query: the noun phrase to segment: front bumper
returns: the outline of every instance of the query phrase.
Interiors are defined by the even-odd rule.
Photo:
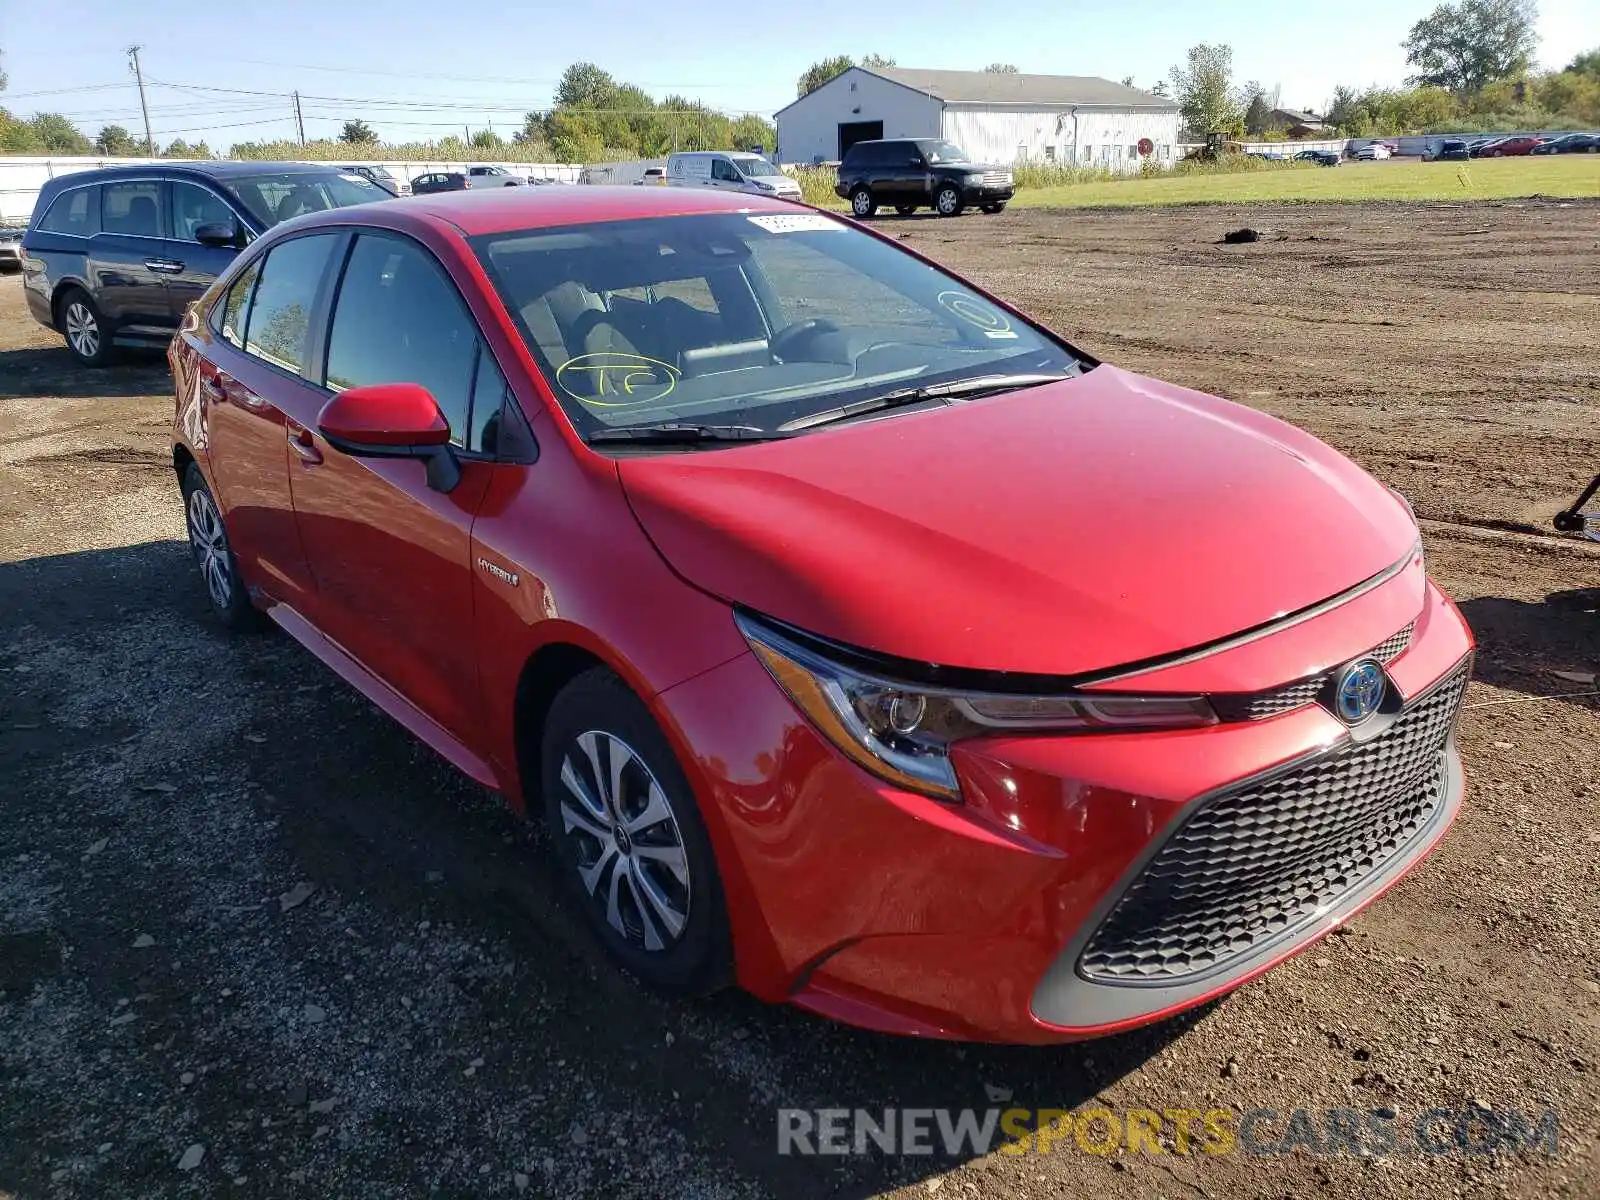
[[[890,788],[846,761],[803,718],[748,654],[664,693],[657,700],[705,810],[727,898],[740,984],[756,994],[866,1028],[919,1036],[1026,1043],[1078,1040],[1159,1020],[1233,989],[1316,941],[1394,883],[1434,847],[1459,806],[1463,787],[1453,740],[1444,746],[1444,794],[1432,815],[1383,865],[1304,919],[1200,977],[1126,985],[1087,978],[1080,967],[1084,947],[1159,848],[1210,798],[1317,755],[1337,753],[1351,733],[1320,706],[1198,730],[1084,736],[994,738],[962,745],[954,754],[966,803],[953,805]],[[1388,677],[1408,706],[1465,665],[1472,639],[1454,606],[1429,584],[1409,648],[1387,666]]]
[[[1004,203],[1012,199],[1016,193],[1014,185],[986,185],[965,185],[962,189],[963,200],[966,204],[973,205]]]

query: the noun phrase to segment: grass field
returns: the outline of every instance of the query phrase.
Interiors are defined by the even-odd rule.
[[[1068,207],[1118,207],[1160,205],[1301,201],[1422,200],[1495,200],[1536,195],[1600,198],[1600,154],[1435,163],[1405,162],[1346,163],[1337,168],[1305,168],[1222,175],[1195,175],[1090,183],[1019,191],[1012,204],[1019,206]]]

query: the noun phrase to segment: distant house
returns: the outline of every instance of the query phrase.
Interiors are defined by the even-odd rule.
[[[1292,138],[1301,138],[1326,135],[1332,131],[1323,118],[1310,111],[1293,110],[1282,108],[1274,108],[1271,113],[1269,119],[1271,127],[1285,131]]]
[[[999,163],[1033,162],[1096,166],[1119,172],[1137,172],[1145,160],[1171,165],[1178,140],[1179,109],[1173,100],[1100,78],[961,71],[854,67],[776,113],[779,162],[804,163],[838,160],[855,141],[882,138],[942,138],[959,144],[975,161]]]

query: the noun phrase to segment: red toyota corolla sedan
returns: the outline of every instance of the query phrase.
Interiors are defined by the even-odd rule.
[[[546,820],[560,869],[599,942],[649,984],[691,993],[734,981],[758,995],[881,1031],[1034,1043],[1097,1035],[1152,1021],[1228,991],[1314,941],[1374,898],[1430,850],[1455,815],[1464,789],[1453,734],[1473,642],[1454,606],[1425,577],[1417,526],[1405,501],[1314,438],[1249,409],[1099,363],[995,298],[867,227],[777,200],[694,189],[582,188],[455,193],[334,211],[280,225],[245,250],[193,310],[170,350],[177,390],[174,453],[194,549],[215,609],[233,627],[264,614],[461,770]]]

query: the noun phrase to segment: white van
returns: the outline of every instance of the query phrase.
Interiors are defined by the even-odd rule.
[[[785,174],[759,154],[747,152],[724,152],[697,151],[673,153],[668,159],[667,178],[671,185],[707,187],[739,192],[777,196],[797,200],[802,196],[798,181]]]

